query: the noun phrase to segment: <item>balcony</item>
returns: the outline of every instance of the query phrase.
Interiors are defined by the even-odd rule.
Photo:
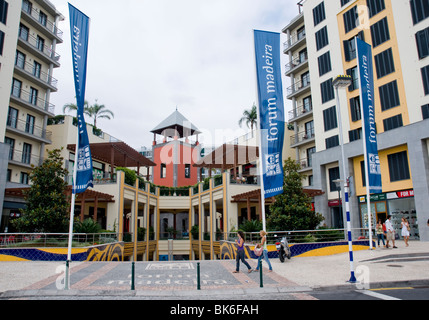
[[[300,81],[296,82],[291,86],[288,88],[287,89],[287,98],[290,99],[297,96],[297,95],[305,93],[309,91],[311,87],[310,84],[310,80],[309,76]]]
[[[34,140],[44,143],[51,144],[52,142],[52,132],[48,131],[45,129],[28,122],[9,116],[7,120],[7,130],[16,134],[27,137]]]
[[[41,67],[38,67],[33,64],[19,60],[17,60],[15,64],[15,72],[20,75],[24,77],[30,81],[35,83],[41,86],[46,89],[50,89],[51,91],[56,92],[57,90],[58,80],[54,78],[47,73],[40,70]]]
[[[42,40],[34,37],[27,32],[21,30],[18,39],[18,44],[27,50],[28,50],[40,59],[42,59],[45,63],[52,64],[56,67],[60,66],[59,59],[60,61],[60,55],[55,52],[52,47],[46,46]]]
[[[27,4],[23,3],[22,8],[23,13],[22,17],[34,27],[40,31],[47,36],[55,38],[59,43],[63,43],[63,31],[57,28],[54,22],[48,20],[46,15],[38,10]]]
[[[299,106],[289,112],[289,121],[296,121],[301,120],[307,117],[312,116],[313,112],[312,103],[307,103]]]
[[[36,167],[40,165],[40,157],[32,154],[28,152],[18,151],[19,150],[10,149],[9,154],[9,163],[25,167],[31,169],[32,165]]]
[[[306,52],[305,55],[299,57],[292,60],[290,63],[286,64],[285,69],[285,75],[288,76],[293,73],[297,73],[308,67],[308,56]]]
[[[290,140],[291,142],[291,147],[297,147],[297,146],[312,142],[316,141],[315,140],[315,138],[314,129],[310,129],[291,136]]]
[[[26,108],[30,109],[39,113],[39,114],[46,115],[53,117],[55,116],[54,112],[55,108],[53,105],[46,100],[38,97],[37,94],[32,94],[19,88],[20,87],[13,86],[10,100]]]
[[[299,45],[303,44],[306,40],[306,34],[305,29],[301,31],[292,36],[287,40],[289,41],[284,42],[284,53],[286,53],[289,51],[291,51]]]

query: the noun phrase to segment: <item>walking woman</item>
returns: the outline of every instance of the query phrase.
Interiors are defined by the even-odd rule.
[[[380,239],[383,243],[384,247],[386,247],[385,240],[384,241],[384,236],[385,230],[384,232],[383,225],[381,219],[378,222],[377,226],[376,224],[376,232],[378,241],[378,245],[380,248]]]
[[[401,225],[402,227],[401,234],[404,240],[406,247],[410,246],[409,245],[408,243],[410,235],[410,227],[408,222],[407,219],[403,218],[402,219]]]
[[[263,254],[258,257],[257,266],[255,270],[258,271],[259,269],[260,261],[261,261],[263,257],[264,259],[267,263],[269,267],[269,272],[272,272],[272,267],[268,258],[268,254],[266,237],[267,233],[263,230],[260,231],[261,241],[260,246],[263,247]]]
[[[244,234],[242,231],[238,231],[238,239],[236,240],[235,241],[237,245],[237,249],[236,266],[236,270],[232,273],[238,273],[239,271],[240,260],[245,264],[248,269],[248,272],[251,273],[252,271],[251,267],[245,259],[244,242]]]

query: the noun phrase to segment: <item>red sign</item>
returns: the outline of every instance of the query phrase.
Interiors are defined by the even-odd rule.
[[[399,198],[414,197],[414,190],[412,189],[410,190],[400,191],[396,192],[397,197]]]

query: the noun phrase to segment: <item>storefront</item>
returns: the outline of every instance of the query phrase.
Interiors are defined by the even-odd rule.
[[[414,190],[405,190],[401,191],[377,194],[373,194],[370,198],[371,202],[372,224],[374,229],[377,222],[380,220],[384,223],[388,215],[392,216],[391,222],[397,234],[401,239],[401,219],[403,218],[407,219],[410,225],[410,239],[419,239],[419,233],[416,209],[415,210]],[[360,216],[362,228],[368,228],[368,214],[366,196],[358,196]]]

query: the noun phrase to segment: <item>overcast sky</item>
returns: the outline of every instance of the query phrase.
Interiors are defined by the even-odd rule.
[[[116,114],[113,120],[97,120],[97,127],[139,150],[143,146],[151,147],[153,135],[150,131],[173,112],[176,108],[205,134],[199,140],[208,145],[229,140],[248,131],[245,126],[241,130],[237,123],[245,109],[250,109],[257,96],[253,42],[253,29],[279,32],[299,13],[295,0],[122,0],[70,0],[72,4],[91,18],[89,44],[86,98],[92,105],[96,99]],[[50,0],[65,17],[58,27],[64,32],[63,43],[57,46],[57,51],[61,56],[61,67],[54,70],[54,77],[59,80],[58,92],[51,94],[51,101],[56,107],[56,114],[62,114],[63,105],[75,101],[70,42],[68,0]],[[284,94],[290,80],[283,76]],[[291,103],[285,99],[286,117]],[[286,62],[286,56],[282,54],[282,73]],[[281,34],[281,49],[287,35]]]

